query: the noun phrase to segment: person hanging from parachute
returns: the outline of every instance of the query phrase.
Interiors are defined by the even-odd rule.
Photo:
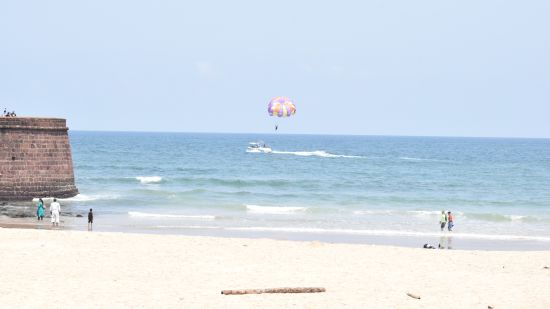
[[[289,117],[295,114],[296,110],[295,104],[292,100],[287,97],[274,97],[268,104],[268,113],[270,116],[285,117]],[[278,124],[275,124],[275,131],[279,130],[278,129]]]

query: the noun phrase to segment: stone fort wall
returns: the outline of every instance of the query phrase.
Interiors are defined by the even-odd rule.
[[[0,201],[25,201],[37,197],[56,197],[63,198],[75,196],[78,192],[74,182],[74,176],[71,152],[68,136],[68,130],[65,119],[48,118],[0,117]]]

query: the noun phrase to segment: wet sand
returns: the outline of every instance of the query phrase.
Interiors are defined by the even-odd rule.
[[[201,236],[231,238],[265,238],[281,240],[304,241],[320,241],[328,243],[359,244],[395,246],[415,248],[420,248],[426,243],[436,247],[455,250],[514,251],[550,251],[550,241],[477,239],[473,238],[454,237],[454,233],[443,232],[438,236],[425,237],[388,235],[383,236],[371,235],[327,234],[305,233],[272,232],[260,231],[251,232],[220,229],[207,229],[194,228],[190,229],[176,228],[159,228],[153,224],[149,226],[142,224],[133,224],[124,217],[113,221],[114,216],[108,217],[102,216],[94,225],[94,231],[101,232],[117,232],[147,234],[180,235],[191,236]],[[44,229],[52,229],[50,218],[45,217],[43,221],[37,221],[35,217],[21,217],[15,218],[0,215],[0,227],[11,228]],[[53,229],[87,231],[87,220],[86,216],[78,217],[71,215],[61,215],[61,225]]]

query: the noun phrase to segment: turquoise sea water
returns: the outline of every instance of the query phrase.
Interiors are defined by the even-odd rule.
[[[463,243],[517,241],[543,247],[550,247],[550,139],[528,139],[352,136],[160,133],[70,132],[76,181],[81,195],[63,202],[75,212],[84,214],[89,207],[96,211],[96,228],[109,230],[126,229],[188,234],[253,236],[375,242],[379,239],[400,239],[404,242],[436,242],[441,234],[438,224],[438,213],[442,210],[454,212],[455,225],[452,237],[457,245]],[[270,154],[246,153],[247,143],[259,140],[266,142],[275,152]]]

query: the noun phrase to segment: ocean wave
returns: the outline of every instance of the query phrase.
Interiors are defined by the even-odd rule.
[[[424,216],[436,216],[442,213],[440,212],[442,211],[432,210],[377,210],[358,210],[353,212],[354,214],[359,215],[403,215]],[[457,211],[455,211],[451,214],[461,216],[465,213]]]
[[[114,164],[110,164],[106,165],[100,164],[95,165],[85,164],[75,164],[74,168],[80,170],[96,170],[100,169],[107,170],[123,170],[142,171],[147,169],[148,168],[141,166],[130,165]]]
[[[475,239],[498,240],[530,240],[550,242],[550,237],[540,236],[515,235],[497,234],[481,234],[459,233],[420,232],[396,230],[366,230],[344,229],[336,229],[288,227],[224,227],[221,229],[240,231],[269,232],[303,233],[328,234],[366,235],[371,236],[394,236],[417,237],[441,237],[466,238]]]
[[[64,201],[69,201],[82,202],[93,201],[101,198],[101,196],[97,195],[94,196],[92,195],[79,194],[71,198],[61,199]]]
[[[209,215],[191,215],[169,214],[148,213],[138,212],[128,212],[128,215],[132,217],[151,218],[176,218],[189,219],[210,220],[215,220],[217,216]]]
[[[407,157],[399,157],[400,160],[402,160],[416,162],[441,162],[451,163],[454,162],[449,160],[435,159],[425,158]]]
[[[271,214],[291,214],[304,211],[308,208],[304,207],[296,207],[274,206],[268,206],[250,205],[246,205],[246,209],[247,211],[252,213]]]
[[[356,210],[358,211],[353,211],[353,214],[358,215],[393,215],[394,213],[393,211],[389,210]]]
[[[363,158],[362,156],[346,155],[333,154],[325,151],[319,150],[315,150],[317,151],[294,151],[296,152],[288,151],[272,151],[273,154],[285,154],[292,155],[309,157],[310,156],[314,156],[328,158]]]
[[[293,186],[299,185],[304,182],[293,181],[282,179],[231,179],[210,177],[208,178],[192,178],[181,177],[173,179],[173,181],[179,183],[190,183],[194,184],[215,185],[240,188],[243,187],[256,187],[260,186],[275,187]]]
[[[36,206],[32,205],[33,206],[17,205],[0,205],[0,210],[4,210],[13,209],[17,210],[24,209],[32,209],[34,210]]]
[[[65,202],[87,202],[99,200],[109,200],[118,199],[119,197],[118,195],[112,194],[99,194],[95,195],[77,194],[76,196],[68,198],[58,198],[58,200]],[[42,198],[45,203],[49,203],[53,202],[53,197],[44,197]],[[31,200],[35,203],[37,203],[39,199],[38,198],[34,198]]]
[[[202,168],[182,167],[177,167],[176,169],[175,167],[175,171],[184,172],[194,174],[201,174],[216,173],[218,170],[210,168]]]
[[[139,177],[135,177],[135,179],[140,181],[143,184],[157,183],[161,182],[163,178],[159,176],[137,176]]]
[[[491,213],[466,213],[464,217],[475,220],[487,221],[498,222],[537,222],[543,220],[543,218],[525,215],[511,215]]]
[[[180,191],[175,191],[167,189],[162,189],[162,187],[146,186],[135,188],[129,190],[127,196],[144,195],[148,197],[154,197],[175,199],[194,198],[199,198],[199,197],[208,199],[212,198],[231,197],[238,197],[242,198],[252,196],[258,197],[275,198],[280,197],[280,193],[274,193],[256,192],[249,190],[213,190],[202,188],[191,189]],[[284,197],[297,197],[297,194],[288,194]]]

